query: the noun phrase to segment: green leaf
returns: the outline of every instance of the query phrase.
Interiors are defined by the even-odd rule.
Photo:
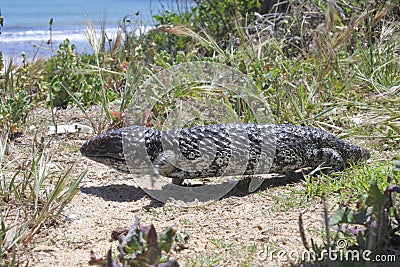
[[[368,196],[366,200],[366,204],[367,206],[371,206],[373,207],[373,211],[379,214],[386,200],[386,196],[381,191],[378,186],[377,181],[374,181],[371,185],[368,192]]]
[[[397,172],[400,171],[400,160],[394,160],[393,164],[394,166],[393,167],[393,171]]]
[[[129,254],[130,254],[134,251],[142,251],[142,244],[140,234],[140,229],[139,231],[136,227],[132,227],[129,231],[126,237],[127,242],[127,246],[125,247],[129,248],[129,252],[127,251],[125,251]]]
[[[167,253],[169,253],[170,250],[173,242],[174,240],[174,231],[172,227],[169,227],[160,234],[160,249],[166,252]]]
[[[342,223],[352,223],[353,219],[353,211],[349,210],[347,207],[344,209],[339,209],[334,212],[330,218],[329,223],[331,225],[336,225]]]
[[[352,223],[364,225],[367,223],[367,218],[368,218],[367,214],[367,210],[365,209],[353,214],[353,218]]]

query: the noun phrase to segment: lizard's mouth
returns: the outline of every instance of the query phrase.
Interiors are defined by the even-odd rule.
[[[91,155],[93,156],[85,156],[88,158],[99,163],[101,163],[105,165],[113,168],[118,170],[119,171],[123,172],[128,173],[130,172],[128,166],[127,166],[125,158],[116,157],[104,156],[95,156]]]
[[[116,156],[105,156],[95,155],[97,156],[89,155],[83,155],[86,157],[92,160],[102,163],[111,161],[113,162],[126,163],[126,162],[125,158],[123,158]]]

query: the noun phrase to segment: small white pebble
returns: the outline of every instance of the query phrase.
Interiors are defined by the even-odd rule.
[[[72,214],[68,215],[65,219],[66,221],[70,221],[71,222],[76,220],[77,218],[78,220],[78,216],[75,214]]]

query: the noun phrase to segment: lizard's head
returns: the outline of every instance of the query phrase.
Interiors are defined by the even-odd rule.
[[[347,163],[352,163],[361,162],[366,160],[370,158],[370,152],[366,149],[365,148],[354,145],[350,145],[350,147],[346,150],[345,151],[345,159]]]
[[[81,154],[86,157],[97,162],[104,164],[118,170],[122,172],[129,172],[125,159],[124,154],[122,142],[122,129],[117,129],[95,137],[84,143],[80,149]]]

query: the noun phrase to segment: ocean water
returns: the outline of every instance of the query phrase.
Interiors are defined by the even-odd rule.
[[[49,50],[50,48],[56,49],[62,41],[68,38],[70,42],[75,44],[77,52],[92,52],[91,48],[85,34],[87,23],[91,23],[98,32],[104,24],[108,38],[112,38],[117,33],[118,25],[122,22],[124,17],[129,16],[131,23],[129,29],[144,31],[155,25],[155,20],[151,17],[166,10],[170,11],[181,12],[188,9],[194,5],[193,1],[187,0],[73,0],[0,0],[1,14],[4,20],[0,36],[0,50],[6,58],[20,58],[23,51],[28,58],[37,57],[48,57],[55,53]],[[49,21],[53,19],[51,48],[49,42],[50,38]]]

